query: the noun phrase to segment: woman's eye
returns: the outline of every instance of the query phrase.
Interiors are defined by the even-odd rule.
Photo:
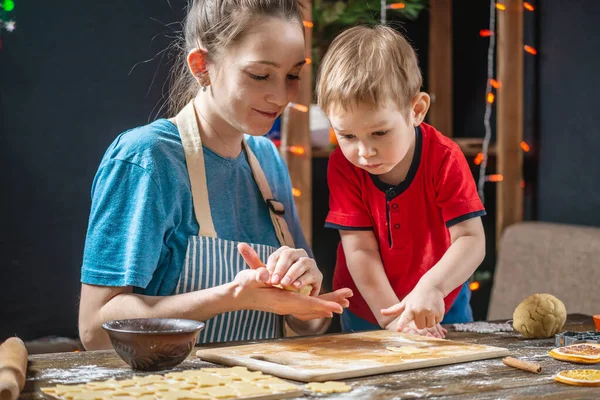
[[[249,73],[249,76],[253,79],[259,81],[267,80],[269,76],[268,74],[263,76],[259,75],[256,75]]]
[[[387,131],[377,131],[372,133],[374,134],[372,135],[377,136],[383,136],[387,134],[389,132]]]
[[[300,79],[299,75],[288,74],[288,79],[293,80],[300,80]]]

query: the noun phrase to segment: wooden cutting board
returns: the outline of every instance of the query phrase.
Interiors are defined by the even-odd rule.
[[[466,362],[499,357],[508,356],[508,349],[404,334],[383,330],[374,331],[298,338],[274,342],[201,350],[195,354],[203,360],[229,366],[238,365],[284,378],[306,382],[318,382],[350,378]]]

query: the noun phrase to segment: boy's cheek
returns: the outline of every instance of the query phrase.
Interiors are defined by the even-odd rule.
[[[358,157],[356,149],[350,144],[344,144],[340,143],[340,148],[343,154],[352,164],[356,165],[357,163]]]

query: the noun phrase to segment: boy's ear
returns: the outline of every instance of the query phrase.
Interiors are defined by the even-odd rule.
[[[414,126],[420,125],[424,120],[430,106],[430,96],[424,92],[420,92],[413,98],[411,106],[412,120]]]

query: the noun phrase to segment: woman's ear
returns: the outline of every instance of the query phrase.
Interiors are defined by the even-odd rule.
[[[188,53],[187,60],[188,66],[192,74],[196,79],[200,85],[205,86],[210,85],[210,80],[206,66],[207,64],[207,51],[203,49],[199,48],[194,48]]]
[[[411,113],[413,125],[416,126],[420,125],[424,120],[430,106],[430,96],[424,92],[419,92],[413,99],[411,105]]]

